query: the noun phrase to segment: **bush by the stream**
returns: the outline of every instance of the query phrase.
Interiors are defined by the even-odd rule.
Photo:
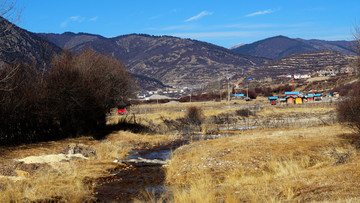
[[[107,110],[120,104],[126,103],[132,91],[131,90],[130,78],[124,66],[113,58],[89,50],[76,55],[66,53],[55,58],[52,63],[50,69],[45,71],[34,65],[19,64],[6,66],[0,69],[0,145],[35,142],[39,141],[60,139],[100,130],[105,128],[105,115]]]
[[[203,116],[204,118],[202,111],[199,107],[193,106],[192,106],[187,109],[186,114],[184,120],[186,123],[194,125],[201,125],[204,119]]]
[[[243,108],[243,109],[236,110],[235,113],[238,117],[239,116],[246,117],[255,115],[256,114],[248,109]]]
[[[164,118],[162,118],[163,122],[170,131],[175,130],[175,131],[184,132],[184,131],[189,133],[193,132],[197,130],[201,130],[201,126],[204,121],[204,116],[202,112],[201,108],[194,106],[188,108],[184,117],[173,120]]]

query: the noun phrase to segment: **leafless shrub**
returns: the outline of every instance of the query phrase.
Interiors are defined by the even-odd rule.
[[[161,117],[161,119],[163,122],[163,123],[166,127],[168,132],[176,131],[180,132],[184,130],[185,129],[183,124],[179,120],[179,119],[177,120],[167,119],[163,117]]]
[[[171,119],[167,119],[163,117],[161,118],[163,122],[163,123],[167,128],[170,131],[176,131],[184,133],[192,133],[196,130],[201,130],[201,126],[204,121],[204,117],[202,111],[199,107],[198,107],[193,106],[188,108],[184,117],[173,120]]]
[[[236,110],[235,113],[237,116],[247,117],[250,116],[254,116],[255,114],[255,113],[248,109],[243,108],[243,109]]]
[[[357,132],[360,133],[360,96],[356,95],[358,96],[355,96],[349,97],[339,103],[337,107],[337,117],[339,122],[344,123],[346,124]]]
[[[211,116],[208,120],[209,123],[214,124],[233,124],[237,123],[238,119],[239,118],[236,118],[234,114],[230,113],[222,113],[222,114]]]
[[[201,125],[203,121],[203,114],[201,108],[194,106],[192,106],[188,108],[186,112],[185,119],[189,124]]]

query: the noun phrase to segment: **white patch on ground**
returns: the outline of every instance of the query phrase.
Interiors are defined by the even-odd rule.
[[[40,163],[38,164],[46,163],[53,163],[70,160],[71,158],[75,158],[88,159],[81,154],[66,154],[68,155],[62,154],[57,154],[55,155],[49,155],[35,156],[31,156],[21,159],[14,159],[14,160],[19,162],[23,162],[26,164]]]
[[[28,179],[26,177],[12,176],[4,176],[0,175],[0,180],[7,180],[5,179],[9,180],[14,181],[14,182],[23,180]]]

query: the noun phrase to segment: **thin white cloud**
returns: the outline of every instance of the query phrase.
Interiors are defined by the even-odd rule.
[[[212,15],[213,13],[214,12],[203,11],[197,15],[190,18],[184,21],[187,22],[188,22],[199,19],[203,17],[208,15]]]
[[[325,36],[325,37],[323,36],[315,37],[315,39],[328,40],[345,40],[349,41],[354,40],[352,35],[335,35],[333,36]]]
[[[158,19],[163,15],[156,15],[158,16],[153,16],[148,19],[150,20],[154,20]]]
[[[308,22],[302,22],[304,23],[286,24],[278,24],[274,23],[264,24],[248,24],[244,23],[234,24],[229,24],[206,26],[200,26],[192,24],[188,24],[176,25],[164,27],[153,27],[147,28],[147,30],[158,31],[176,31],[174,30],[182,31],[186,31],[184,30],[191,31],[200,30],[204,31],[207,30],[209,31],[214,30],[227,29],[227,31],[232,30],[237,31],[241,31],[237,29],[249,29],[258,30],[267,29],[272,28],[270,29],[280,28],[284,29],[285,28],[298,28],[311,26],[314,23]]]
[[[81,18],[78,16],[74,16],[67,18],[72,21],[77,21]]]
[[[244,29],[255,29],[274,28],[290,28],[305,27],[313,24],[310,22],[303,22],[305,23],[289,24],[278,24],[274,23],[266,24],[231,24],[219,25],[215,27],[218,29],[225,28]]]
[[[97,21],[99,17],[97,16],[94,17],[89,19],[88,21],[90,22]]]
[[[170,10],[170,13],[177,13],[178,11],[178,9],[174,9]]]
[[[270,28],[279,27],[279,25],[277,24],[229,24],[225,25],[219,25],[218,28],[225,28],[242,29],[255,29]]]
[[[81,23],[85,21],[86,19],[85,17],[77,16],[72,16],[70,17],[69,17],[64,21],[60,24],[60,27],[65,28],[63,27],[67,27],[70,22],[74,22]],[[91,18],[88,20],[87,20],[88,22],[95,21],[98,19],[98,16]]]
[[[177,13],[178,11],[177,9],[173,9],[168,11],[167,12],[161,13],[157,15],[149,17],[148,19],[150,20],[154,20],[159,19],[165,17],[170,14]]]
[[[264,32],[256,31],[230,31],[228,32],[206,32],[188,33],[177,33],[171,34],[174,36],[186,38],[210,38],[227,37],[245,37],[252,36],[256,34],[262,33]]]
[[[77,22],[81,23],[81,22],[85,21],[86,18],[85,17],[77,16],[71,16],[73,17],[69,17],[68,20],[70,21]]]
[[[147,28],[148,30],[157,31],[164,31],[181,30],[193,30],[198,28],[198,27],[194,25],[187,24],[185,25],[176,25],[165,27],[157,27],[157,28],[155,27]]]
[[[60,24],[60,27],[64,28],[65,27],[68,25],[68,20],[65,21]]]
[[[268,14],[275,12],[274,10],[269,9],[267,10],[254,12],[254,13],[247,14],[246,17],[251,17],[259,15],[263,15]]]

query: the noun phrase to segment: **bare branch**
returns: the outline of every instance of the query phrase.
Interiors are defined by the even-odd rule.
[[[16,29],[11,29],[15,26],[14,24],[18,22],[20,18],[21,12],[22,10],[16,5],[18,4],[17,0],[4,0],[0,1],[0,16],[1,14],[0,21],[0,51],[9,51],[9,47],[8,43],[9,39],[15,34],[10,31],[16,32]],[[15,75],[18,70],[18,66],[9,71],[10,70],[5,70],[5,64],[3,63],[1,64],[0,65],[0,90],[3,91],[9,91],[14,89],[14,87],[8,87],[7,82]]]

